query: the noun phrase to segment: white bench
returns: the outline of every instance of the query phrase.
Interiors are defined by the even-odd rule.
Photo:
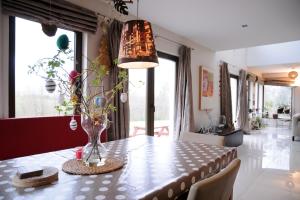
[[[224,146],[225,142],[225,140],[224,136],[221,136],[209,134],[202,134],[191,132],[182,132],[180,135],[179,140],[192,142],[196,142],[201,143],[215,145]]]

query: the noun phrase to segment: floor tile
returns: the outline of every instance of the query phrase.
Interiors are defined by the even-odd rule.
[[[241,167],[234,188],[234,199],[241,200],[296,200],[300,200],[300,141],[292,142],[291,137],[291,130],[287,127],[269,127],[256,131],[252,131],[250,135],[244,135],[244,144],[238,148],[238,156],[242,161]]]

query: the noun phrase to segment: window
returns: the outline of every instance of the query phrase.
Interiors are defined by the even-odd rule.
[[[254,84],[254,108],[253,108],[255,113],[258,113],[259,108],[258,110],[258,108],[259,104],[258,106],[259,94],[259,85],[256,81]]]
[[[236,122],[237,112],[238,95],[238,76],[234,75],[231,74],[230,76],[231,92],[232,108],[232,116],[234,124]]]
[[[160,67],[155,68],[155,95],[154,93],[155,98],[154,100],[155,104],[154,127],[154,131],[159,135],[173,135],[173,130],[174,108],[175,88],[176,70],[177,60],[173,59],[166,55],[159,54],[159,61]]]
[[[146,132],[145,128],[146,126],[146,92],[147,88],[146,84],[147,78],[147,69],[129,69],[128,71],[129,79],[129,86],[128,88],[129,92],[130,124],[130,136],[134,136],[140,134],[145,134]]]
[[[29,69],[27,65],[34,65],[39,59],[54,56],[57,52],[56,40],[60,35],[65,34],[69,37],[70,42],[69,45],[70,49],[74,50],[74,60],[77,60],[77,66],[75,66],[75,62],[67,60],[63,68],[68,72],[69,72],[75,68],[79,71],[81,71],[81,33],[77,33],[62,29],[57,29],[56,35],[52,37],[46,36],[42,31],[40,23],[35,22],[15,17],[10,17],[10,80],[9,93],[10,91],[9,99],[10,97],[9,113],[10,117],[25,117],[48,116],[54,116],[59,114],[55,108],[59,101],[60,95],[58,87],[53,93],[48,93],[45,88],[45,79],[33,74],[28,74]]]
[[[269,116],[273,117],[272,116],[272,114],[280,114],[279,118],[285,117],[290,118],[291,114],[291,105],[292,91],[291,87],[283,86],[264,85],[264,112],[268,112]]]
[[[248,103],[249,108],[249,112],[252,112],[250,113],[254,112],[254,103],[255,105],[254,98],[254,94],[255,96],[254,89],[254,82],[252,81],[248,81],[248,99],[249,105]]]
[[[262,114],[263,110],[264,93],[264,85],[259,83],[258,86],[258,113],[261,114]]]
[[[164,53],[158,52],[159,62],[159,66],[153,69],[129,69],[129,96],[130,118],[130,136],[134,136],[142,134],[154,134],[156,136],[169,135],[173,134],[174,99],[175,93],[175,82],[177,62],[178,58]]]

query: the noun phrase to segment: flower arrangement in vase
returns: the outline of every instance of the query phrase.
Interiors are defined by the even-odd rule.
[[[110,123],[107,116],[112,112],[116,112],[116,107],[113,106],[112,102],[119,91],[123,91],[124,85],[128,80],[127,72],[121,70],[118,75],[119,82],[115,84],[113,88],[105,90],[103,82],[105,78],[109,75],[109,68],[108,64],[103,64],[103,60],[100,56],[93,60],[87,59],[88,63],[88,67],[79,72],[75,70],[69,72],[65,71],[63,67],[66,59],[74,60],[71,55],[73,51],[68,48],[68,39],[66,35],[62,35],[57,39],[58,53],[52,57],[40,59],[37,63],[29,67],[29,74],[35,73],[46,80],[46,90],[51,93],[58,87],[60,93],[59,104],[56,108],[58,112],[62,112],[66,113],[71,110],[75,113],[81,115],[81,126],[88,136],[88,142],[83,148],[82,161],[88,166],[99,166],[105,163],[106,149],[102,144],[100,140],[101,134],[107,127]],[[75,131],[77,127],[77,123],[73,116],[70,123],[70,128]]]

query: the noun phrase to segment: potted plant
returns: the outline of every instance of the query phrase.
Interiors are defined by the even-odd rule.
[[[107,116],[112,112],[116,112],[116,107],[113,106],[112,102],[118,91],[122,91],[124,84],[128,81],[128,77],[125,71],[121,70],[118,76],[119,82],[115,84],[113,88],[106,90],[103,81],[109,74],[109,66],[102,63],[100,58],[98,57],[92,60],[88,59],[88,65],[82,72],[78,72],[75,70],[68,72],[64,70],[63,66],[67,58],[73,61],[72,50],[67,47],[68,39],[65,34],[57,39],[58,52],[53,57],[40,59],[36,64],[29,66],[29,73],[38,75],[46,80],[46,90],[49,92],[53,92],[57,87],[63,97],[64,97],[56,107],[59,112],[65,112],[72,110],[81,116],[81,126],[88,136],[88,144],[84,145],[82,159],[87,166],[98,166],[103,164],[103,159],[106,155],[106,149],[101,143],[99,139],[103,131],[108,125],[109,121]],[[77,127],[77,123],[73,116],[70,122],[70,128],[74,131]],[[67,43],[62,43],[58,41],[67,41]]]

